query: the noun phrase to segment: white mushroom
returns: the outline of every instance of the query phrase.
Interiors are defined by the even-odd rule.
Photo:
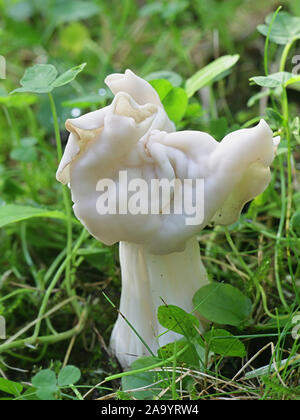
[[[66,126],[70,133],[69,141],[57,173],[57,180],[70,185],[76,215],[94,237],[108,245],[120,242],[120,259],[122,275],[122,290],[119,316],[113,330],[111,341],[111,347],[123,368],[128,368],[137,357],[148,354],[148,350],[135,333],[124,320],[124,315],[155,354],[159,346],[177,340],[179,335],[170,331],[166,333],[157,320],[157,309],[164,302],[178,306],[188,312],[193,312],[192,298],[196,291],[208,282],[207,274],[201,260],[196,234],[210,223],[231,224],[239,218],[243,205],[265,190],[270,180],[270,168],[278,141],[273,139],[272,131],[263,119],[255,128],[239,130],[226,136],[220,144],[207,134],[195,131],[175,132],[174,124],[169,120],[156,92],[147,82],[127,70],[125,74],[110,75],[105,81],[115,95],[111,105],[73,120],[68,120]],[[187,219],[191,216],[184,207],[181,213],[175,211],[175,188],[169,196],[169,201],[161,202],[158,191],[138,204],[135,191],[122,183],[120,174],[125,174],[129,185],[141,186],[140,180],[151,190],[153,180],[182,181],[182,186],[185,180],[204,180],[203,196],[196,206],[203,207],[203,217],[196,222],[187,224]],[[107,199],[107,212],[99,213],[99,195],[100,189]],[[189,193],[195,198],[197,194],[197,185],[189,183]],[[134,212],[128,211],[127,203],[132,199],[138,211]],[[150,212],[151,204],[157,204],[159,211],[154,214]],[[102,190],[106,181],[109,190]]]

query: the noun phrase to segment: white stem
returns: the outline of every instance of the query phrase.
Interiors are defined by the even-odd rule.
[[[144,246],[126,242],[120,242],[120,258],[122,277],[122,290],[120,306],[120,314],[113,329],[110,346],[124,369],[128,368],[137,357],[149,355],[149,351],[122,317],[122,314],[129,321],[147,344],[155,355],[159,347],[181,338],[179,334],[169,331],[158,338],[156,337],[166,331],[157,321],[157,308],[165,303],[178,306],[188,312],[192,312],[194,308],[192,300],[194,295],[198,289],[208,283],[207,274],[200,257],[199,245],[196,238],[192,238],[188,243],[184,252],[173,253],[165,255],[154,255],[149,253]]]

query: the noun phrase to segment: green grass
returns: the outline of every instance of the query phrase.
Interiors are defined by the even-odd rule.
[[[298,40],[291,40],[284,45],[275,44],[269,29],[266,38],[255,29],[280,4],[276,1],[262,1],[257,4],[247,0],[162,2],[127,0],[118,8],[118,1],[90,0],[83,9],[80,1],[62,2],[48,1],[49,6],[40,8],[38,1],[12,2],[0,0],[0,19],[1,53],[7,60],[7,79],[0,82],[0,314],[6,318],[8,341],[0,340],[0,398],[117,399],[144,398],[178,399],[300,399],[299,340],[292,339],[293,319],[299,313],[300,259],[300,181],[299,84],[271,89],[259,98],[254,97],[263,88],[249,83],[249,78],[293,70],[292,57],[297,54]],[[202,257],[211,281],[231,284],[252,301],[252,312],[242,326],[214,326],[217,330],[221,327],[231,334],[232,343],[243,342],[246,356],[234,357],[210,352],[212,344],[207,337],[191,346],[185,342],[162,349],[158,357],[136,361],[132,372],[124,374],[107,348],[117,311],[120,293],[120,275],[117,246],[107,247],[91,238],[72,214],[69,192],[54,179],[57,165],[67,138],[63,123],[77,107],[83,113],[102,107],[111,100],[109,94],[94,97],[103,86],[106,74],[130,68],[143,77],[162,70],[181,75],[181,88],[191,76],[220,56],[239,54],[240,60],[228,73],[193,96],[183,116],[179,113],[177,128],[208,131],[219,140],[237,128],[251,126],[263,116],[282,139],[278,154],[272,166],[272,180],[268,189],[246,207],[238,223],[228,227],[208,227],[199,235]],[[7,96],[9,92],[17,88],[26,69],[37,63],[53,64],[61,73],[84,62],[88,65],[76,79],[48,94],[25,93]],[[77,371],[70,369],[66,382],[59,382],[63,366],[75,365],[81,372],[80,380],[71,378]],[[298,2],[282,1],[283,10],[300,17]],[[38,373],[46,370],[47,386],[40,385]],[[22,214],[16,213],[14,205],[22,205]],[[137,388],[142,390],[133,394],[126,391]],[[5,214],[4,206],[11,205]],[[18,384],[10,384],[5,378]]]

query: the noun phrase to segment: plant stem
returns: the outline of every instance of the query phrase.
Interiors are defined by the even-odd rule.
[[[66,257],[66,258],[60,267],[57,271],[56,274],[48,287],[42,302],[39,312],[38,317],[40,320],[36,325],[35,330],[33,336],[37,339],[39,332],[41,324],[41,319],[45,311],[51,294],[53,290],[60,278],[65,268],[69,261],[72,257],[77,251],[81,245],[85,238],[85,230],[83,230],[79,238],[70,255]],[[76,300],[75,306],[77,315],[82,311],[81,310]],[[74,293],[72,293],[70,297],[74,297]]]
[[[269,74],[268,69],[268,54],[270,37],[272,28],[278,14],[282,8],[282,6],[279,6],[277,10],[275,12],[272,18],[271,22],[269,26],[268,33],[266,39],[264,53],[264,67],[266,76],[270,75]]]
[[[289,231],[291,215],[292,205],[292,195],[293,191],[292,180],[292,155],[291,138],[291,134],[289,122],[289,105],[288,100],[287,89],[284,85],[283,89],[282,100],[282,105],[284,120],[284,126],[286,134],[288,149],[287,159],[288,171],[288,192],[287,190],[288,196],[287,204],[286,225],[286,231],[288,237],[289,235]],[[297,39],[295,38],[286,45],[282,54],[279,71],[281,72],[285,71],[286,64],[289,53],[293,45]]]
[[[69,193],[66,186],[63,186],[63,197],[65,209],[67,217],[67,234],[66,257],[66,265],[65,269],[66,289],[69,296],[74,296],[74,291],[72,290],[71,277],[71,265],[72,243],[72,219],[71,206],[70,202]],[[59,125],[55,103],[52,93],[50,92],[48,95],[50,103],[53,119],[55,134],[57,149],[58,160],[60,161],[62,157],[62,146]],[[73,303],[73,307],[78,317],[80,316],[80,309],[76,300]]]
[[[125,372],[110,376],[104,379],[107,381],[109,381],[121,378],[127,376],[135,375],[136,374],[141,373],[155,369],[164,366],[166,362],[167,363],[172,362],[176,357],[178,360],[178,357],[185,353],[188,348],[189,348],[189,344],[182,349],[177,353],[172,355],[171,357],[167,359],[150,366],[135,370]]]
[[[229,244],[232,250],[239,261],[241,265],[248,274],[251,279],[253,276],[252,270],[251,270],[240,255],[238,250],[235,245],[232,239],[229,231],[227,227],[224,228],[226,229],[224,229],[227,241]]]
[[[67,331],[54,335],[38,337],[36,340],[33,336],[29,338],[11,342],[0,346],[0,354],[8,350],[13,349],[19,348],[23,347],[27,345],[44,344],[51,344],[66,340],[74,336],[79,334],[83,329],[86,321],[87,313],[86,309],[84,309],[79,320],[78,324],[73,328]]]
[[[279,156],[280,173],[281,185],[281,201],[282,199],[281,215],[278,229],[277,233],[275,249],[274,260],[275,277],[276,283],[277,288],[280,299],[284,307],[288,309],[287,303],[283,294],[281,283],[279,268],[280,241],[282,237],[284,227],[284,223],[286,216],[286,190],[284,170],[282,158],[283,157]]]
[[[278,256],[279,252],[279,245],[278,240],[281,238],[285,221],[286,236],[288,240],[290,235],[289,231],[291,218],[293,195],[292,172],[292,155],[291,136],[289,116],[289,105],[288,101],[287,88],[283,85],[282,100],[282,109],[284,120],[284,126],[287,142],[288,149],[287,158],[288,177],[287,178],[287,201],[286,198],[286,193],[284,169],[282,159],[280,158],[281,187],[282,195],[282,204],[281,217],[277,237],[275,253],[275,272],[277,287],[281,301],[285,308],[288,309],[288,305],[284,297],[280,281]],[[292,39],[285,47],[282,54],[279,71],[281,72],[285,71],[286,64],[289,53],[296,39]],[[288,241],[287,252],[287,257],[290,265],[290,249]]]
[[[55,134],[56,143],[58,160],[61,160],[62,156],[62,145],[60,133],[58,118],[56,108],[55,102],[53,96],[51,92],[47,94],[48,95],[50,103],[51,110],[53,119]]]

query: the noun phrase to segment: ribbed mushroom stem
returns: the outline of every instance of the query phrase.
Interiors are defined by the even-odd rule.
[[[192,237],[187,244],[185,251],[163,255],[154,255],[149,253],[144,246],[126,242],[120,242],[120,258],[122,277],[122,290],[120,306],[120,314],[114,327],[111,339],[111,347],[123,368],[128,368],[136,358],[150,353],[140,339],[124,320],[122,315],[129,321],[147,344],[155,355],[159,347],[182,337],[170,331],[157,338],[165,329],[157,322],[157,308],[165,303],[179,306],[187,312],[192,312],[194,308],[192,300],[194,295],[198,289],[208,283],[206,271],[201,261],[198,240]]]

